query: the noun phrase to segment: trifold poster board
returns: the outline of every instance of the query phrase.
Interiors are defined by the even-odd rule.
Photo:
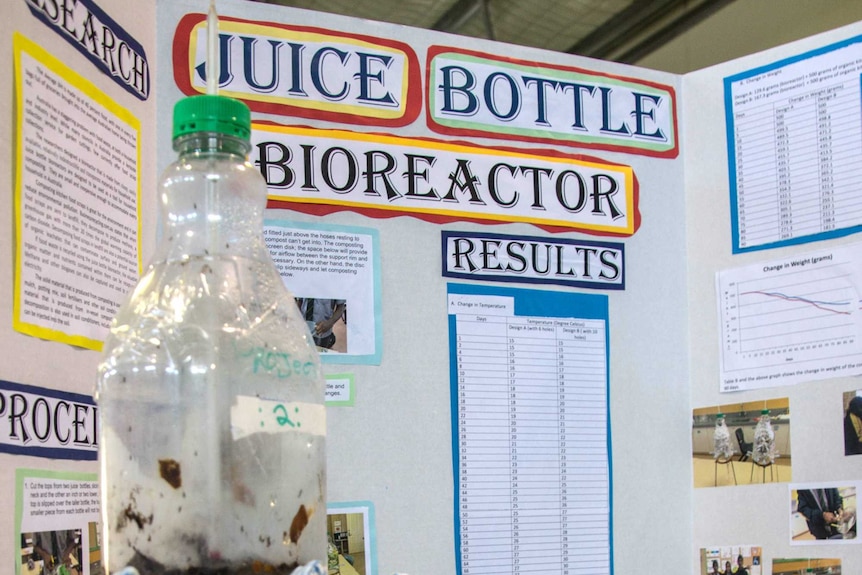
[[[538,50],[252,2],[219,0],[220,91],[248,102],[254,120],[250,160],[267,179],[270,198],[264,232],[276,265],[310,321],[340,313],[321,353],[328,382],[328,526],[338,549],[370,574],[627,574],[655,567],[674,573],[711,573],[713,563],[765,575],[785,558],[828,558],[850,574],[862,569],[852,526],[862,460],[845,452],[845,424],[859,391],[860,191],[855,173],[862,148],[862,24],[683,76]],[[206,1],[23,1],[10,4],[2,20],[3,115],[2,168],[0,298],[4,302],[0,338],[0,470],[1,562],[16,575],[68,559],[82,574],[98,573],[101,565],[94,373],[109,317],[157,241],[155,181],[173,156],[169,143],[172,105],[184,95],[204,92],[206,84]],[[828,522],[810,523],[810,502],[822,492],[836,496]]]

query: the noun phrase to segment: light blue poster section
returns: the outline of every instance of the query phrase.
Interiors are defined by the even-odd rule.
[[[456,568],[459,575],[486,573],[506,574],[528,572],[567,573],[576,566],[595,575],[613,574],[611,440],[610,436],[608,296],[448,283],[448,308],[455,519]]]
[[[382,357],[380,252],[378,231],[374,228],[268,219],[264,223],[264,238],[284,283],[295,297],[303,313],[308,312],[307,299],[313,299],[319,308],[325,307],[335,320],[330,330],[325,332],[335,339],[315,338],[323,364],[362,364],[379,365]],[[310,313],[307,317],[311,331],[320,318]]]

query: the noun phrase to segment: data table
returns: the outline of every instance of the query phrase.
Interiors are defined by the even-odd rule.
[[[853,42],[823,54],[819,51],[736,75],[725,80],[733,222],[735,229],[734,250],[742,251],[834,237],[859,230],[862,225],[862,204],[859,181],[862,176],[862,107],[860,103],[860,72],[862,68],[862,43]]]
[[[609,477],[606,325],[604,320],[567,318],[458,314],[455,320],[456,391],[456,468],[461,571],[462,575],[516,575],[534,573],[549,575],[600,575],[610,573],[610,482]]]
[[[740,246],[774,242],[800,236],[816,234],[859,223],[862,218],[862,203],[859,199],[859,182],[862,172],[859,156],[862,151],[862,128],[859,121],[859,82],[849,86],[837,85],[821,88],[804,95],[750,107],[737,113],[735,144],[737,156],[737,184]]]

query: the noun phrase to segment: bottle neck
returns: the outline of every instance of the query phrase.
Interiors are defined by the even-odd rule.
[[[244,161],[252,146],[248,140],[216,132],[196,132],[176,138],[173,143],[173,148],[182,160],[183,156],[222,153],[240,156]]]
[[[196,132],[174,139],[174,148],[178,155],[177,161],[168,168],[163,178],[159,195],[160,213],[160,240],[153,261],[170,261],[201,256],[213,257],[223,254],[260,259],[269,256],[262,238],[263,214],[266,202],[266,186],[260,174],[246,161],[250,146],[249,140],[212,132]]]

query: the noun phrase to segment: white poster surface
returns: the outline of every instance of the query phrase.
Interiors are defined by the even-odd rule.
[[[862,373],[862,314],[859,309],[862,290],[862,263],[859,244],[851,244],[722,271],[716,274],[717,305],[720,322],[720,342],[721,356],[720,391],[724,392],[792,384]]]

